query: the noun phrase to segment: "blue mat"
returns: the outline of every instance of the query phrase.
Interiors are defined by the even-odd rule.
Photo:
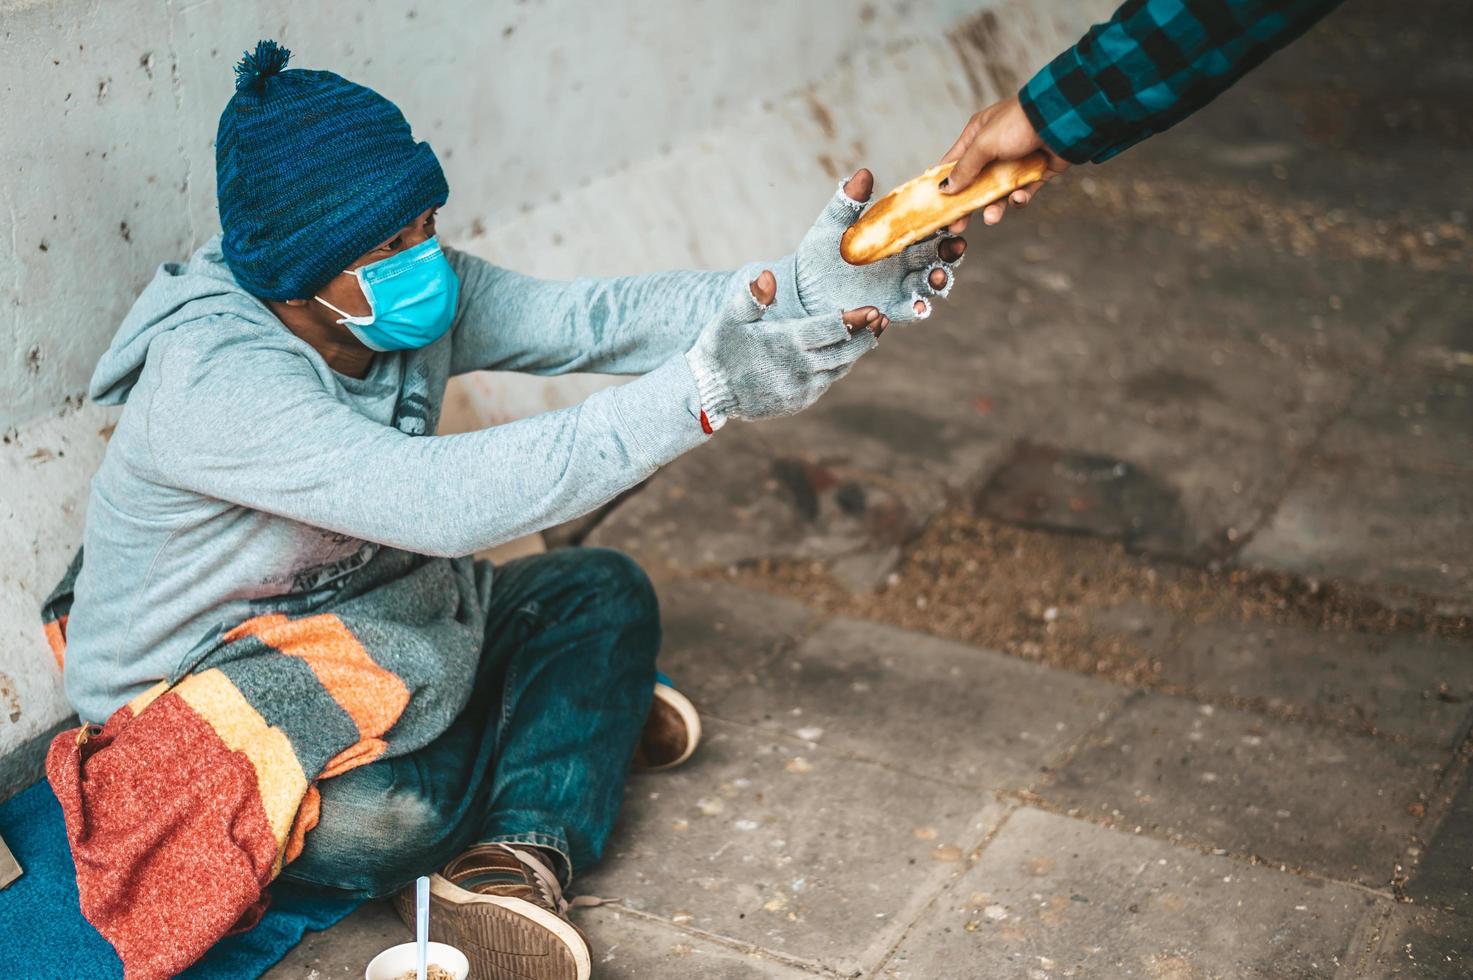
[[[122,979],[122,965],[112,947],[81,915],[74,866],[67,843],[61,808],[44,780],[0,805],[0,831],[25,873],[0,893],[0,962],[0,976],[68,980],[77,977]],[[327,929],[355,909],[360,901],[281,880],[271,887],[272,903],[259,924],[249,932],[225,938],[202,959],[180,976],[189,980],[236,980],[259,977],[299,942],[306,931]]]

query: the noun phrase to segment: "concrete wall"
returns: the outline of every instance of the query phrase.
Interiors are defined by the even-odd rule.
[[[0,209],[9,234],[0,234],[0,770],[0,794],[34,774],[35,749],[68,717],[56,669],[37,629],[37,607],[80,539],[88,478],[103,451],[110,414],[82,400],[91,367],[158,262],[182,257],[217,229],[212,142],[218,113],[231,92],[234,60],[260,37],[274,37],[293,49],[295,67],[328,67],[388,94],[438,151],[453,190],[441,223],[443,237],[499,262],[541,275],[607,274],[679,266],[719,267],[790,251],[842,172],[867,164],[889,185],[934,162],[972,110],[1009,88],[1112,5],[1104,0],[688,0],[679,4],[621,2],[384,2],[372,4],[176,0],[151,4],[102,4],[77,0],[0,0]],[[484,424],[575,400],[604,381],[588,377],[553,383],[478,374],[463,389]]]

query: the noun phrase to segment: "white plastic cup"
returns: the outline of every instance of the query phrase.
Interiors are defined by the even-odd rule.
[[[417,969],[416,952],[418,947],[413,941],[385,949],[371,960],[365,971],[365,980],[397,980],[407,972],[411,972]],[[470,970],[467,957],[458,949],[447,944],[431,941],[428,945],[427,963],[436,964],[451,972],[457,980],[468,980]]]

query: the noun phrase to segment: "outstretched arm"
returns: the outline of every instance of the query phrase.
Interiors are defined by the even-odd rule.
[[[651,475],[657,468],[702,442],[728,418],[754,420],[792,414],[812,403],[876,344],[881,318],[873,307],[802,318],[768,317],[777,285],[770,271],[730,297],[701,326],[689,352],[676,353],[631,383],[599,391],[576,406],[468,433],[446,436],[413,436],[368,417],[340,400],[306,356],[269,338],[235,345],[226,358],[184,342],[156,347],[158,378],[144,421],[154,477],[168,485],[381,544],[430,555],[465,555],[584,514]]]
[[[429,555],[464,555],[584,514],[649,476],[660,466],[704,441],[699,389],[684,354],[677,354],[632,383],[598,392],[579,405],[474,432],[448,436],[412,436],[371,419],[338,400],[303,356],[271,347],[251,346],[232,351],[230,358],[204,359],[188,348],[164,350],[158,389],[150,405],[147,426],[151,457],[162,482],[247,507],[383,544]]]
[[[862,168],[834,193],[794,253],[770,263],[754,263],[726,272],[679,271],[610,278],[582,278],[566,281],[536,279],[451,249],[445,251],[461,280],[460,307],[452,333],[452,374],[492,368],[547,375],[587,371],[637,375],[653,369],[672,355],[689,351],[704,324],[764,270],[775,272],[777,284],[771,315],[784,321],[874,305],[885,321],[922,318],[930,314],[932,297],[947,296],[966,243],[957,237],[914,244],[899,256],[861,267],[847,265],[839,255],[839,238],[860,213],[873,190],[873,176]]]
[[[997,159],[1016,159],[1041,148],[1049,154],[1051,168],[1043,180],[1014,192],[1008,201],[1023,207],[1048,179],[1073,164],[1106,161],[1136,143],[1173,126],[1210,102],[1271,54],[1290,43],[1342,0],[1128,0],[1105,22],[1097,25],[1033,76],[1016,95],[977,112],[941,161],[957,160],[946,189],[953,193],[967,186],[985,166]],[[1002,220],[1006,202],[999,201],[981,210],[987,225]],[[951,228],[961,232],[965,218]]]
[[[793,282],[793,275],[779,263],[747,266],[735,271],[676,271],[610,278],[540,279],[514,272],[456,250],[446,252],[461,281],[460,311],[452,332],[452,374],[492,368],[547,376],[575,372],[643,374],[691,347],[700,331],[726,301],[765,268],[774,268],[780,281]]]
[[[1134,0],[1123,4],[1108,22],[1094,26],[1080,41],[1035,75],[1019,93],[1021,106],[1046,144],[1071,163],[1103,162],[1137,142],[1166,129],[1200,109],[1277,50],[1287,45],[1338,4],[1338,0]]]

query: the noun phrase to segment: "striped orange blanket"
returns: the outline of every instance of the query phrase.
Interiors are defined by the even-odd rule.
[[[482,636],[476,587],[463,564],[384,549],[321,609],[264,612],[225,631],[187,675],[160,681],[117,710],[102,726],[84,726],[58,735],[49,748],[46,774],[64,811],[84,915],[117,950],[129,980],[172,977],[200,957],[222,936],[253,927],[269,903],[267,884],[299,853],[318,816],[317,782],[386,756],[416,750],[447,728],[468,695]],[[42,611],[57,661],[64,663],[66,624],[81,553]]]

